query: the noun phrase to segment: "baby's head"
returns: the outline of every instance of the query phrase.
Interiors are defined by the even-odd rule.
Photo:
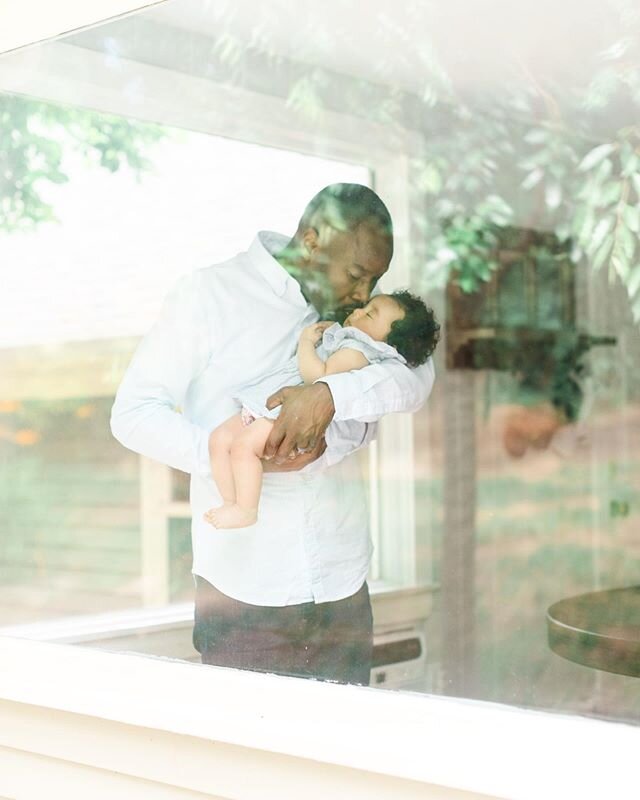
[[[356,309],[344,320],[344,326],[354,327],[369,335],[373,340],[385,342],[394,347],[406,360],[410,366],[417,366],[425,362],[433,352],[438,341],[440,328],[431,309],[418,297],[402,289],[389,295],[382,294],[374,296],[363,308]]]

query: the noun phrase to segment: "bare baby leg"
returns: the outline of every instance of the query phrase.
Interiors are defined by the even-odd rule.
[[[230,452],[234,441],[242,434],[244,427],[241,415],[237,413],[213,430],[209,438],[209,452],[212,475],[225,505],[236,504],[236,492],[232,469]]]
[[[205,515],[205,519],[218,528],[226,529],[246,527],[252,525],[256,522],[263,475],[261,459],[266,442],[273,426],[273,421],[261,417],[247,427],[234,439],[230,449],[230,458],[236,494],[236,504],[222,506],[212,510]]]

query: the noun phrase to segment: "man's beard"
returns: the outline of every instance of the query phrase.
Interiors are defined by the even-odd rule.
[[[362,304],[337,305],[331,286],[323,274],[310,274],[302,270],[296,271],[291,270],[291,273],[299,283],[301,291],[306,301],[314,306],[318,312],[322,320],[334,321],[343,324],[345,319],[357,308],[363,308]]]
[[[340,306],[326,312],[322,315],[322,319],[337,322],[342,326],[347,317],[355,310],[363,306],[360,304]]]

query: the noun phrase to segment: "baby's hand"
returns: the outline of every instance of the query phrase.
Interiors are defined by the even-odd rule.
[[[320,341],[325,330],[335,323],[328,321],[323,322],[318,322],[304,328],[301,333],[299,339],[300,342],[307,341],[311,342],[314,346]]]

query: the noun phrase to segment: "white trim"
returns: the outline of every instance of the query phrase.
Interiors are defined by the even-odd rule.
[[[165,605],[170,602],[169,523],[170,516],[167,510],[171,500],[171,469],[165,465],[139,455],[139,486],[141,550],[142,601],[144,606]]]
[[[190,636],[193,625],[194,602],[183,602],[158,607],[129,609],[97,614],[74,616],[0,627],[0,637],[15,637],[28,640],[64,644],[93,644],[109,640],[120,640],[186,628]],[[422,623],[431,614],[432,596],[438,587],[426,586],[403,589],[379,582],[370,583],[376,628],[387,631],[405,624]]]
[[[402,586],[414,586],[417,578],[415,520],[415,488],[413,415],[409,414],[395,414],[384,417],[379,423],[377,456],[378,468],[378,490],[379,554],[379,578]],[[394,268],[381,279],[382,291],[392,291],[398,288],[406,288],[410,285],[412,257],[410,194],[410,154],[418,152],[420,145],[418,135],[413,132],[406,132],[406,152],[399,153],[393,161],[381,164],[375,172],[376,189],[383,187],[394,225]],[[425,571],[431,572],[431,564]]]
[[[165,2],[165,0],[148,0],[144,3],[127,0],[57,0],[53,3],[42,0],[20,0],[19,6],[14,0],[0,0],[0,53],[10,51],[85,28]]]
[[[189,736],[81,715],[35,706],[0,702],[0,714],[6,725],[4,733],[14,731],[11,748],[0,746],[0,789],[14,798],[62,797],[66,800],[112,800],[117,796],[129,800],[200,800],[205,797],[220,800],[318,800],[347,797],[351,800],[438,800],[482,800],[480,795],[430,786],[418,782],[225,743],[198,736]]]
[[[178,757],[168,761],[156,758],[165,733],[194,738],[186,751],[197,764],[201,741],[248,749],[260,760],[259,754],[276,754],[316,763],[315,774],[322,775],[321,765],[347,768],[369,774],[419,782],[424,788],[440,786],[502,798],[560,800],[611,797],[621,800],[637,796],[637,754],[640,743],[640,729],[628,725],[597,720],[540,713],[479,702],[341,686],[136,656],[127,657],[83,648],[0,638],[0,707],[7,713],[11,703],[83,716],[67,722],[67,736],[44,735],[40,725],[3,725],[0,730],[0,745],[24,751],[42,752],[52,758],[76,760],[137,775],[147,780],[163,780],[195,791],[218,792],[224,796],[267,798],[279,795],[220,791],[213,768],[207,771],[207,785],[197,783],[204,773],[195,767],[190,775]],[[126,747],[121,749],[116,762],[81,731],[87,718],[110,721],[155,731],[146,738],[150,756],[139,761]],[[297,796],[320,797],[310,785]],[[289,769],[289,780],[310,779]],[[424,797],[448,796],[425,791]],[[0,776],[0,792],[6,791]],[[184,778],[176,779],[178,767]]]
[[[323,111],[322,122],[323,137],[318,137],[317,123],[298,114],[281,99],[241,88],[225,86],[212,81],[160,67],[120,58],[114,63],[104,58],[103,54],[62,42],[54,42],[44,47],[9,54],[0,59],[0,89],[65,104],[75,105],[185,129],[353,163],[371,163],[377,171],[383,163],[396,159],[400,143],[396,139],[393,149],[389,144],[388,130],[382,125],[332,111]],[[130,81],[135,81],[136,92],[123,91]]]

